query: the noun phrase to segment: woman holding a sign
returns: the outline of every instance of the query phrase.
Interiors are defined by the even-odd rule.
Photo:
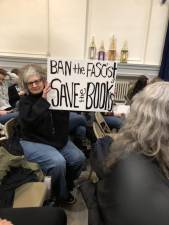
[[[85,159],[85,157],[81,150],[76,147],[68,138],[69,128],[69,112],[61,110],[51,110],[49,102],[47,100],[47,94],[50,90],[50,88],[46,81],[46,74],[40,66],[36,65],[26,65],[22,70],[23,82],[27,95],[21,98],[19,108],[19,121],[21,129],[21,143],[26,158],[30,161],[38,163],[43,171],[48,175],[52,177],[52,193],[58,201],[69,204],[72,204],[76,201],[70,191],[73,189],[73,181],[80,175]]]

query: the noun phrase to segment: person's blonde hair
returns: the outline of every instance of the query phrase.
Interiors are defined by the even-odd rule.
[[[137,151],[149,157],[153,157],[157,160],[165,175],[169,178],[169,82],[157,82],[149,85],[142,91],[134,97],[133,102],[131,106],[131,111],[126,119],[125,123],[119,134],[117,139],[111,146],[111,152],[106,161],[108,167],[114,166],[112,165],[118,161],[118,160],[124,152],[128,152]]]

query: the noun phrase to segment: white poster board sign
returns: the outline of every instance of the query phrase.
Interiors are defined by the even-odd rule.
[[[117,66],[117,62],[103,61],[79,60],[65,60],[54,58],[48,58],[48,78],[47,78],[51,85],[51,90],[48,95],[48,100],[51,105],[51,109],[63,110],[80,111],[112,111],[113,105],[115,84],[116,80]]]

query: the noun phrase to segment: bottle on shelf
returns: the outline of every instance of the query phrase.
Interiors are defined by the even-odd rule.
[[[114,36],[114,34],[111,40],[110,47],[108,51],[108,60],[114,61],[114,59],[115,61],[117,56],[116,49],[116,40]]]
[[[93,35],[92,40],[89,47],[88,58],[94,60],[92,59],[96,59],[96,48],[95,39]]]
[[[128,59],[128,46],[127,41],[125,41],[123,46],[121,50],[120,58],[120,62],[123,63],[127,63]]]
[[[98,60],[105,60],[105,54],[106,56],[105,52],[104,43],[102,40],[101,43],[98,53]]]

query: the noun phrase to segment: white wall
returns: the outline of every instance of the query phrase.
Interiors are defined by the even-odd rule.
[[[49,55],[60,57],[79,58],[84,58],[87,54],[88,46],[92,36],[95,35],[97,46],[99,46],[101,40],[104,39],[106,49],[108,49],[112,33],[117,37],[117,49],[119,53],[125,39],[128,41],[129,51],[129,63],[144,64],[160,65],[162,51],[168,18],[168,5],[161,6],[159,0],[72,0],[0,0],[0,25],[1,29],[0,42],[0,56],[18,56],[44,58]]]
[[[159,3],[159,0],[154,0],[151,8],[150,9],[150,22],[147,31],[147,44],[145,50],[145,55],[144,60],[143,62],[147,64],[154,64],[159,65],[161,61],[161,57],[163,49],[165,38],[166,31],[168,23],[168,5],[163,5],[162,7]]]
[[[3,55],[29,55],[42,56],[46,56],[47,49],[48,43],[48,19],[47,21],[48,15],[47,6],[48,0],[0,0],[0,27],[1,31],[0,38],[0,54]]]
[[[88,33],[88,38],[91,38],[92,35],[96,36],[97,41],[97,45],[99,45],[102,38],[105,42],[105,45],[107,49],[109,48],[110,38],[114,34],[117,39],[117,50],[119,54],[125,40],[127,40],[128,44],[129,52],[129,63],[146,64],[152,64],[159,65],[160,63],[162,49],[163,45],[167,22],[168,14],[168,6],[160,6],[159,0],[107,0],[103,1],[99,0],[90,0],[89,20]]]
[[[84,50],[85,35],[86,9],[86,0],[50,0],[49,3],[49,35],[50,33],[49,42],[49,54],[52,55],[63,57],[68,57],[75,58],[73,57],[83,58]]]

